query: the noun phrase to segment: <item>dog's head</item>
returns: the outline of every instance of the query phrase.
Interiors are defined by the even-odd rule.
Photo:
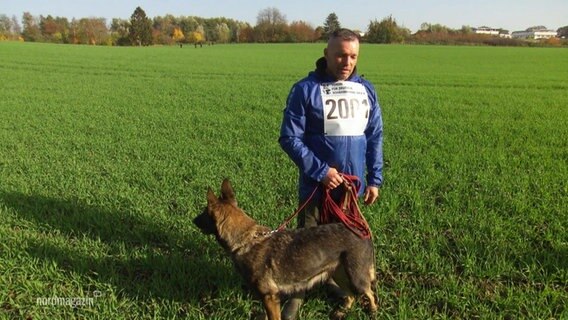
[[[221,193],[219,197],[217,197],[210,187],[207,192],[207,205],[201,213],[192,222],[205,234],[214,234],[219,236],[219,229],[218,225],[220,221],[224,221],[233,210],[226,210],[228,206],[231,209],[237,209],[237,203],[234,191],[229,180],[225,178],[221,186]]]

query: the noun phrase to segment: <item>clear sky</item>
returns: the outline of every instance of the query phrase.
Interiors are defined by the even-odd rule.
[[[333,12],[338,16],[340,23],[344,27],[366,31],[369,21],[380,20],[390,15],[401,25],[407,27],[413,32],[417,31],[422,23],[426,22],[434,24],[438,23],[457,30],[466,24],[472,27],[486,26],[514,31],[523,30],[531,26],[542,25],[555,30],[568,24],[568,0],[423,0],[318,0],[314,1],[302,0],[274,0],[270,1],[248,0],[224,0],[202,1],[178,0],[6,0],[0,0],[0,14],[15,15],[21,20],[23,12],[28,11],[34,16],[45,15],[59,16],[68,18],[105,17],[109,23],[112,18],[129,19],[135,8],[139,5],[150,18],[170,14],[177,16],[197,16],[205,18],[224,17],[246,22],[255,25],[257,16],[260,10],[270,7],[274,7],[284,14],[289,22],[300,20],[307,21],[315,27],[323,24],[327,16]]]

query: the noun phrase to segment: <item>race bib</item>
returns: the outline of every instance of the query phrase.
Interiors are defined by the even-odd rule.
[[[348,81],[340,81],[331,83],[324,83],[320,85],[323,105],[324,117],[324,134],[332,136],[356,136],[363,135],[368,121],[370,108],[366,88],[361,84]]]

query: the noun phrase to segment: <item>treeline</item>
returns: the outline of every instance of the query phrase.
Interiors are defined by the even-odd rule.
[[[105,18],[85,18],[68,20],[64,17],[41,16],[37,17],[27,12],[23,13],[21,25],[15,16],[10,18],[0,13],[0,40],[16,40],[38,42],[102,45],[136,46],[211,43],[252,43],[313,42],[327,39],[329,32],[342,27],[336,13],[329,13],[322,26],[315,27],[304,21],[293,21],[289,23],[284,15],[276,8],[267,8],[258,12],[256,25],[224,17],[214,18],[205,18],[193,16],[178,16],[168,15],[149,18],[141,7],[137,7],[129,19],[114,18],[108,23]],[[355,30],[363,35],[362,41],[373,43],[449,44],[499,45],[516,46],[539,45],[566,45],[566,40],[555,38],[542,41],[528,41],[480,34],[476,34],[472,27],[466,26],[456,30],[439,24],[423,23],[420,30],[413,34],[409,29],[399,25],[393,17],[389,16],[381,20],[370,21],[366,31]],[[558,29],[559,36],[568,36],[568,26]]]
[[[113,18],[109,25],[105,18],[94,18],[68,19],[64,17],[42,16],[34,16],[27,12],[23,13],[21,25],[15,16],[9,17],[0,13],[0,40],[16,40],[34,42],[45,42],[71,44],[114,45],[124,46],[129,45],[166,45],[190,43],[203,43],[208,42],[219,43],[264,42],[310,42],[320,40],[324,31],[323,27],[315,28],[303,21],[294,21],[288,24],[285,17],[278,9],[268,8],[259,12],[256,25],[252,27],[249,23],[223,17],[215,18],[205,18],[193,16],[178,16],[168,15],[149,18],[141,7],[137,7],[133,13],[130,19]]]
[[[169,45],[177,43],[188,43],[208,41],[224,43],[229,42],[248,42],[243,37],[249,28],[250,24],[226,18],[204,18],[189,16],[176,17],[172,15],[160,16],[151,19],[146,16],[142,9],[137,8],[130,19],[113,18],[108,24],[105,18],[94,18],[94,17],[69,20],[65,17],[39,16],[33,16],[28,12],[24,12],[21,26],[15,16],[10,18],[5,15],[0,15],[0,40],[16,40],[34,42],[43,42],[73,44],[109,45],[145,45],[158,44]],[[142,34],[136,32],[142,28],[141,24],[149,26]]]

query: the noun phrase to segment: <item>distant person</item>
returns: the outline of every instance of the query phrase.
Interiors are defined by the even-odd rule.
[[[324,56],[316,61],[316,69],[303,79],[293,85],[287,99],[282,122],[279,141],[280,145],[299,169],[299,202],[304,203],[310,196],[315,188],[321,184],[324,188],[333,189],[336,196],[343,188],[336,188],[344,182],[341,173],[358,176],[362,184],[359,195],[363,197],[365,204],[370,205],[376,202],[379,197],[379,189],[383,181],[383,128],[382,117],[377,94],[372,84],[358,75],[356,67],[359,54],[359,35],[348,29],[341,29],[332,33],[324,50]],[[321,189],[298,215],[298,227],[309,227],[318,225],[322,204]],[[289,299],[283,308],[282,315],[283,319],[296,319],[298,310],[304,298],[301,293]],[[336,284],[329,282],[330,288],[336,295],[343,296]]]

